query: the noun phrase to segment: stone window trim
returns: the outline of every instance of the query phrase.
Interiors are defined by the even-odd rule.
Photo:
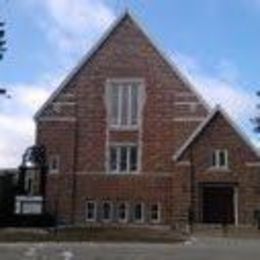
[[[226,149],[215,149],[212,154],[212,158],[211,165],[210,169],[213,170],[229,170],[229,157],[228,150]]]
[[[108,159],[106,165],[107,163],[107,173],[110,174],[121,175],[138,174],[140,169],[140,148],[138,144],[139,143],[131,142],[111,142],[108,147]],[[120,169],[122,148],[126,148],[127,150],[127,158],[126,165],[127,169],[125,171]],[[133,167],[131,165],[131,148],[136,148],[136,163],[135,170],[132,170],[129,168]],[[112,150],[113,148],[118,149],[116,152],[116,168],[117,169],[113,170],[111,164],[112,156]]]
[[[86,222],[95,222],[97,219],[97,202],[93,200],[87,200],[86,203],[86,207],[85,211],[86,209],[85,214],[86,214],[85,217]],[[93,206],[93,218],[88,218],[88,212],[89,214],[88,210],[89,211],[88,205],[89,205],[92,204]]]
[[[107,124],[109,129],[115,131],[135,131],[139,129],[141,125],[142,119],[142,110],[144,102],[145,97],[144,92],[145,81],[141,78],[112,78],[106,80],[105,89],[105,99],[107,114]],[[130,95],[128,96],[127,115],[127,123],[125,124],[122,123],[122,111],[118,111],[118,115],[117,123],[112,123],[112,107],[111,109],[112,103],[112,90],[113,86],[120,86],[120,84],[125,85],[138,85],[137,98],[137,114],[136,123],[131,123],[131,118],[133,110],[132,109],[132,102],[130,101],[132,97],[131,95],[132,91],[129,87]],[[122,108],[122,89],[120,89],[120,93],[118,101],[119,103],[119,107]]]
[[[60,156],[57,154],[53,154],[49,156],[48,165],[50,175],[51,174],[58,174],[60,171]]]

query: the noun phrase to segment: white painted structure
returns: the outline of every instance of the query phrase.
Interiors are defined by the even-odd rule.
[[[29,215],[33,214],[34,215],[38,215],[42,214],[43,210],[43,197],[41,196],[16,196],[15,201],[15,214],[20,215]]]

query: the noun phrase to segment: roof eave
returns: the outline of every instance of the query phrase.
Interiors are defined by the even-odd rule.
[[[75,76],[79,71],[88,61],[98,50],[100,48],[110,35],[127,15],[130,15],[129,11],[125,10],[109,27],[103,35],[97,42],[83,57],[67,76],[61,83],[59,86],[52,94],[47,100],[34,115],[34,120],[37,122],[40,117],[42,113],[51,102],[60,94],[63,89]]]
[[[255,154],[258,157],[260,157],[260,153],[252,143],[245,133],[241,130],[229,116],[222,108],[220,105],[217,105],[212,111],[209,115],[196,129],[190,136],[187,140],[177,151],[173,156],[172,159],[177,162],[184,153],[190,146],[194,141],[211,121],[218,112],[222,114],[226,120],[236,132],[243,140]]]

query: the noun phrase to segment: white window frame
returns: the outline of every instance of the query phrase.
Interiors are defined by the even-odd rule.
[[[56,154],[55,155],[51,155],[49,158],[49,172],[52,174],[58,174],[60,171],[60,156]],[[53,160],[58,160],[56,161],[57,165],[57,168],[55,169],[52,168],[53,164]]]
[[[134,203],[133,208],[133,221],[136,223],[144,223],[145,217],[145,206],[143,202],[136,202],[138,203]],[[141,212],[142,216],[141,219],[136,219],[135,216],[135,209],[136,205],[137,205],[140,204],[141,206]]]
[[[129,220],[129,203],[122,201],[123,202],[118,202],[117,205],[117,218],[118,222],[123,223],[127,223]],[[126,205],[125,206],[125,219],[121,219],[119,213],[119,206],[122,204]]]
[[[108,124],[110,129],[119,130],[136,130],[140,127],[141,117],[142,103],[143,91],[144,81],[143,79],[129,78],[125,78],[123,79],[108,79],[106,83],[106,98],[107,102],[108,120]],[[111,106],[112,91],[113,85],[118,85],[119,87],[119,108],[117,121],[118,122],[114,123],[111,121],[112,117],[112,108],[111,110],[112,104]],[[131,105],[132,105],[131,99],[132,97],[131,93],[132,91],[131,84],[137,84],[138,86],[137,101],[137,113],[136,124],[131,124],[132,116],[132,109]],[[122,124],[122,106],[123,88],[125,88],[126,87],[130,88],[129,89],[128,102],[127,101],[128,109],[129,112],[127,116],[127,124]],[[120,84],[125,85],[129,85],[120,87]]]
[[[156,224],[160,223],[161,221],[161,204],[157,202],[158,203],[152,203],[151,202],[149,211],[150,215],[150,222]],[[152,206],[155,206],[153,205],[157,205],[157,211],[158,219],[154,220],[153,218],[152,220]]]
[[[140,161],[139,154],[140,152],[139,147],[137,143],[111,143],[108,148],[109,149],[108,154],[108,173],[113,174],[136,174],[138,171],[139,173]],[[127,147],[127,170],[125,171],[120,171],[120,165],[121,151],[120,147]],[[130,151],[129,153],[131,147],[136,147],[137,153],[137,163],[136,170],[130,170]],[[116,170],[111,169],[111,148],[118,148],[119,150],[116,154],[116,158],[117,162],[116,166]]]
[[[213,165],[213,160],[212,162],[212,166],[213,168],[222,169],[228,169],[229,167],[229,159],[228,150],[226,149],[216,149],[215,151],[214,149],[213,155],[215,158],[215,165]],[[223,153],[224,153],[225,163],[225,165],[220,165],[220,154]]]
[[[110,201],[103,201],[101,204],[101,214],[102,212],[101,217],[102,222],[111,222],[113,218],[113,212],[114,208],[113,207],[113,203]],[[104,216],[104,204],[109,204],[110,206],[110,215],[108,219],[105,219]]]
[[[85,221],[88,222],[95,222],[97,219],[97,202],[92,200],[87,200],[85,203]],[[94,207],[94,213],[93,211],[94,217],[91,219],[87,217],[88,215],[88,203],[93,203]]]

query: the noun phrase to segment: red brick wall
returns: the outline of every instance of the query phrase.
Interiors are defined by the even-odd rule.
[[[126,16],[99,49],[66,86],[62,92],[47,107],[40,116],[37,123],[37,142],[46,145],[48,156],[55,152],[61,156],[61,170],[58,176],[51,175],[48,179],[47,192],[48,208],[53,212],[58,205],[59,216],[69,222],[72,204],[72,175],[77,173],[76,197],[76,217],[78,221],[84,221],[84,201],[88,198],[100,200],[106,199],[118,201],[123,199],[131,201],[142,200],[148,203],[154,200],[159,200],[163,206],[163,223],[171,224],[174,220],[187,218],[187,210],[189,202],[189,168],[176,168],[172,159],[174,153],[198,125],[201,121],[182,122],[175,119],[192,118],[202,118],[206,116],[207,112],[195,95],[177,75],[160,55],[142,32],[130,18]],[[108,131],[105,91],[106,80],[115,78],[139,78],[144,80],[145,97],[142,118],[142,126],[136,131]],[[252,154],[238,138],[233,138],[233,130],[217,120],[206,135],[196,145],[196,170],[202,180],[206,180],[210,174],[204,173],[208,158],[208,148],[213,147],[222,147],[225,143],[231,150],[232,169],[239,177],[227,177],[232,179],[245,178],[244,172],[250,171],[243,164],[246,157],[251,158]],[[105,174],[106,146],[108,142],[129,142],[137,140],[142,149],[142,172],[135,176],[113,176]],[[190,101],[198,103],[194,112],[185,105],[181,108],[175,103]],[[65,102],[64,107],[55,108],[56,102]],[[246,183],[241,181],[241,189],[247,190]],[[223,174],[217,175],[219,180],[224,178]],[[210,172],[211,180],[214,174]],[[251,204],[255,206],[255,200]],[[244,214],[241,208],[241,216]]]
[[[196,209],[197,221],[199,218],[201,211],[199,200],[199,184],[208,183],[219,183],[234,184],[238,191],[238,219],[240,224],[252,224],[254,221],[254,210],[259,209],[260,205],[259,189],[260,185],[260,167],[250,167],[246,164],[249,162],[259,162],[259,159],[253,151],[243,139],[242,139],[221,114],[217,114],[210,124],[204,130],[191,147],[184,155],[183,160],[190,160],[190,155],[192,152],[192,158],[195,176],[196,196]],[[223,170],[213,169],[211,166],[211,158],[212,152],[216,149],[228,149],[229,166],[228,170]]]

